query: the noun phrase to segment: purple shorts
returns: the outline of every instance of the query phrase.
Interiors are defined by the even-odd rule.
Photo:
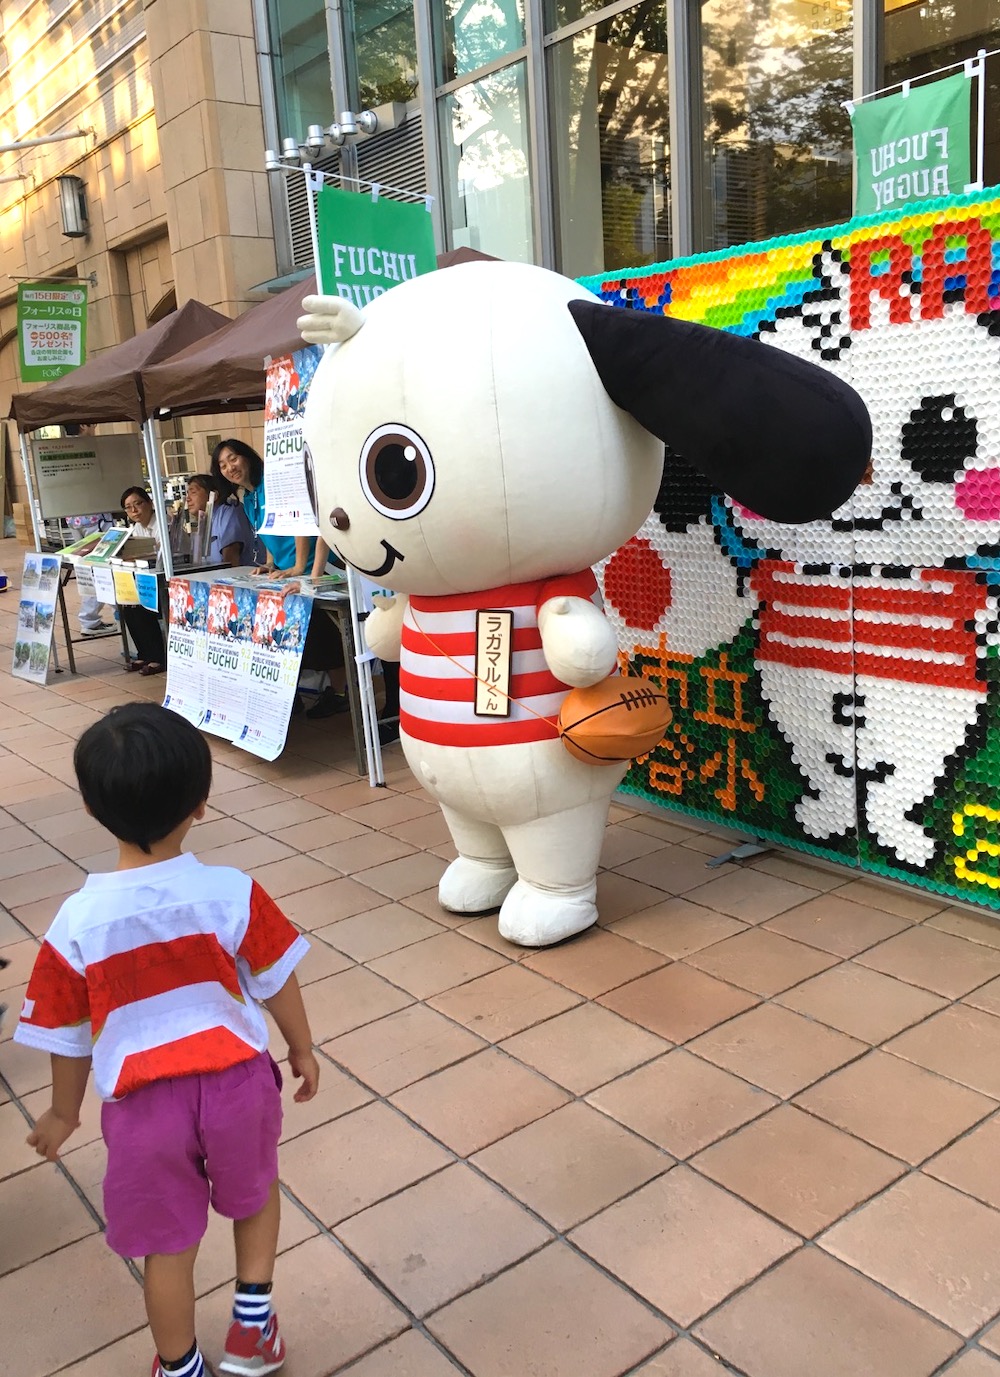
[[[280,1070],[266,1051],[225,1071],[156,1081],[102,1107],[102,1132],[109,1152],[103,1189],[108,1245],[121,1256],[132,1258],[183,1252],[201,1240],[207,1228],[209,1203],[217,1213],[238,1221],[261,1211],[278,1174],[277,1151],[282,1122]]]

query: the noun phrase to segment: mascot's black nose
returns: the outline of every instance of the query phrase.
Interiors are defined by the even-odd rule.
[[[344,508],[338,507],[330,512],[329,519],[334,528],[339,531],[348,531],[350,524],[349,518]]]

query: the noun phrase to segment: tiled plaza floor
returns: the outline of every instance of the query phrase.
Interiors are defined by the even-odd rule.
[[[213,741],[217,769],[209,816],[191,835],[203,860],[241,865],[261,880],[314,942],[302,974],[325,1079],[313,1104],[287,1107],[282,1163],[284,1210],[275,1295],[290,1349],[287,1377],[619,1377],[702,1377],[731,1372],[756,1377],[1000,1377],[1000,924],[778,856],[706,871],[726,842],[672,819],[614,807],[600,881],[601,926],[566,946],[530,954],[502,942],[493,919],[459,920],[437,907],[435,884],[451,853],[443,824],[394,749],[387,754],[388,789],[373,792],[353,774],[346,721],[294,723],[286,753],[271,765]],[[0,1369],[14,1377],[145,1377],[152,1355],[136,1275],[100,1238],[103,1153],[93,1098],[60,1167],[39,1163],[23,1142],[30,1122],[46,1103],[47,1059],[10,1042],[0,1043]],[[64,896],[112,858],[107,836],[85,816],[70,783],[72,740],[97,714],[132,695],[159,698],[164,683],[122,674],[115,640],[80,647],[80,678],[58,675],[45,690],[9,678],[17,593],[0,596],[0,931],[7,1002],[16,1009],[40,935]],[[200,1336],[209,1356],[217,1353],[230,1304],[233,1269],[227,1231],[214,1222],[199,1258]],[[0,558],[13,575],[21,553],[7,541]]]

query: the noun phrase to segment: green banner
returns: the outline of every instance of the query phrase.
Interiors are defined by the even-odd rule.
[[[432,218],[424,203],[402,203],[324,185],[317,195],[317,220],[322,291],[327,295],[341,295],[360,308],[393,286],[437,267]]]
[[[20,376],[22,382],[51,381],[80,366],[86,357],[87,285],[62,286],[57,283],[39,281],[19,284],[17,300],[17,327],[19,344]]]
[[[852,112],[857,178],[855,216],[865,216],[896,209],[906,203],[966,193],[970,183],[971,79],[963,73],[901,93],[857,105]]]

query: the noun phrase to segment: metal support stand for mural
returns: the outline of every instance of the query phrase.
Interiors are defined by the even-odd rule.
[[[759,855],[770,853],[774,848],[762,838],[754,836],[743,842],[739,843],[728,851],[707,861],[707,868],[717,868],[727,863],[743,861]]]

